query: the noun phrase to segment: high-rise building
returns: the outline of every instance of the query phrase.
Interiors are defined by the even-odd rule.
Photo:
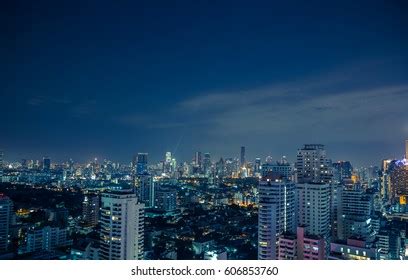
[[[4,252],[8,250],[9,232],[12,217],[13,211],[13,203],[11,199],[2,193],[0,193],[0,253]]]
[[[331,187],[329,184],[317,183],[311,183],[307,184],[297,184],[297,195],[298,217],[298,224],[306,226],[305,234],[320,236],[326,240],[326,250],[328,248],[330,233],[330,225]]]
[[[254,169],[254,173],[259,175],[261,172],[261,160],[260,158],[256,158],[255,161]]]
[[[335,181],[339,183],[346,179],[351,179],[353,171],[353,168],[350,162],[348,161],[340,161],[333,163],[334,172],[333,176]]]
[[[408,212],[407,204],[408,194],[408,162],[407,158],[402,160],[398,160],[392,161],[389,167],[388,172],[390,178],[389,183],[389,191],[388,195],[389,201],[392,205],[398,205],[402,212]]]
[[[203,165],[203,170],[204,174],[208,175],[210,171],[211,167],[211,158],[210,153],[206,153],[204,154]]]
[[[245,146],[241,146],[240,155],[240,166],[243,167],[244,167],[246,163],[245,151],[245,149],[246,151]]]
[[[337,227],[337,238],[344,241],[351,237],[356,237],[363,238],[366,240],[371,240],[375,234],[371,226],[371,219],[373,202],[370,196],[367,195],[361,185],[357,184],[349,186],[343,186],[337,189],[338,190]]]
[[[136,173],[138,174],[142,174],[147,172],[148,154],[146,153],[138,153],[137,157],[136,168]]]
[[[306,144],[303,148],[298,150],[297,157],[296,166],[297,183],[330,183],[332,179],[332,165],[330,160],[326,156],[326,152],[323,145],[319,144]]]
[[[85,225],[88,226],[94,227],[98,224],[99,216],[99,208],[100,204],[99,200],[99,196],[95,194],[85,194],[84,199],[82,205],[82,217]]]
[[[259,184],[259,203],[258,226],[258,259],[262,260],[273,259],[278,259],[278,237],[284,232],[294,232],[296,227],[295,204],[295,196],[296,188],[294,183],[281,180],[271,175],[270,177],[264,177]]]
[[[261,175],[263,176],[267,176],[267,174],[271,172],[279,174],[281,176],[287,180],[292,180],[293,174],[293,166],[287,162],[267,162],[263,164],[261,169],[262,171]]]
[[[50,158],[46,157],[44,157],[43,160],[43,170],[45,171],[49,171],[51,167],[51,162]]]
[[[100,236],[100,251],[99,255],[102,260],[132,260],[143,259],[144,249],[144,204],[138,203],[136,194],[130,191],[123,190],[119,191],[109,191],[102,194],[100,222],[101,227]]]
[[[160,186],[155,192],[155,208],[165,212],[171,212],[177,209],[177,191],[174,189],[168,187],[162,186]]]
[[[139,203],[144,203],[146,208],[150,208],[154,207],[155,193],[155,186],[153,181],[153,177],[149,174],[145,173],[146,174],[139,174],[136,176],[135,183],[135,189],[138,199]]]
[[[199,168],[201,168],[202,164],[202,157],[201,152],[196,151],[198,152],[195,153],[194,162],[195,166]]]

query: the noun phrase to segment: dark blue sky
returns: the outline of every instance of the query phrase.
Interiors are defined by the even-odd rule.
[[[326,143],[329,156],[335,160],[350,160],[356,164],[379,164],[379,160],[386,157],[397,157],[403,154],[403,140],[408,138],[408,7],[404,1],[308,1],[277,3],[270,1],[10,1],[4,16],[1,84],[1,123],[0,146],[5,151],[6,159],[37,158],[48,155],[54,160],[64,160],[71,157],[80,162],[97,156],[127,162],[135,152],[148,152],[153,160],[160,160],[167,150],[174,152],[179,160],[190,160],[195,150],[211,153],[215,156],[237,156],[241,145],[247,146],[248,158],[286,155],[293,160],[297,149],[304,143]]]

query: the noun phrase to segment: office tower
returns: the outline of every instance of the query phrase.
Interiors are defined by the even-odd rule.
[[[351,237],[356,237],[363,238],[365,240],[372,240],[374,237],[374,233],[371,224],[371,217],[373,210],[372,208],[373,204],[372,198],[366,194],[364,190],[360,184],[355,184],[350,186],[343,186],[338,189],[337,228],[337,238],[341,240],[346,240]]]
[[[165,161],[166,163],[170,163],[172,158],[172,153],[170,152],[166,152],[165,157]]]
[[[305,227],[299,225],[297,228],[296,234],[285,233],[279,237],[278,248],[279,246],[279,260],[292,260],[296,259],[301,260],[321,260],[325,259],[326,254],[325,245],[325,240],[319,236],[307,235],[305,233]]]
[[[23,248],[22,253],[27,253],[45,251],[51,251],[57,248],[62,247],[68,246],[72,245],[73,241],[74,240],[68,239],[68,232],[67,228],[63,228],[46,226],[42,228],[32,228],[27,232],[26,243],[25,247]]]
[[[225,171],[225,162],[223,158],[219,158],[221,159],[216,163],[216,176],[218,176],[218,178],[222,178],[224,177],[226,172]]]
[[[136,173],[138,174],[142,174],[146,172],[147,172],[148,154],[146,153],[138,153],[137,158],[136,169]]]
[[[140,174],[136,176],[135,183],[135,189],[138,199],[139,203],[144,203],[146,208],[150,208],[154,207],[154,203],[155,193],[153,178],[150,174],[144,173],[146,174]]]
[[[407,206],[408,192],[408,160],[405,159],[401,160],[396,160],[391,162],[387,173],[388,173],[390,177],[389,184],[390,182],[389,189],[389,194],[388,192],[389,202],[393,205],[398,205],[399,211],[397,212],[408,212]]]
[[[177,191],[174,189],[168,187],[162,186],[160,186],[155,192],[155,208],[162,211],[167,212],[171,212],[177,209]]]
[[[44,157],[43,160],[43,171],[49,171],[51,166],[51,161],[48,157]]]
[[[203,170],[204,174],[208,175],[210,173],[211,163],[211,158],[210,153],[206,153],[204,154],[203,165]]]
[[[277,248],[278,244],[278,237],[284,232],[294,232],[296,227],[295,204],[295,184],[291,182],[287,182],[272,174],[268,177],[263,177],[259,183],[259,202],[258,225],[258,259],[263,260],[272,259],[278,259],[278,253]]]
[[[9,231],[12,217],[13,213],[13,203],[11,199],[2,193],[0,193],[0,253],[4,252],[8,250],[8,243]]]
[[[138,203],[136,195],[132,192],[127,190],[109,191],[102,194],[101,203],[101,208],[100,223],[101,227],[100,236],[100,251],[99,255],[102,260],[132,260],[143,259],[144,243],[144,204]]]
[[[333,165],[334,170],[332,171],[334,172],[333,177],[335,178],[333,178],[337,183],[341,183],[343,180],[347,179],[351,179],[353,171],[353,168],[350,162],[348,161],[340,161],[333,163]]]
[[[319,236],[325,239],[327,242],[326,250],[327,249],[330,235],[330,206],[331,186],[328,184],[309,183],[311,184],[297,184],[297,195],[298,217],[298,224],[306,226],[306,234]]]
[[[196,167],[201,168],[202,164],[202,157],[201,152],[196,152],[195,155],[194,159],[194,163]]]
[[[298,150],[297,157],[296,166],[297,183],[330,183],[332,179],[332,165],[330,160],[326,156],[326,152],[323,145],[319,144],[305,144],[303,148]]]
[[[261,160],[260,158],[256,158],[255,160],[254,171],[255,174],[260,174],[261,172]]]
[[[262,171],[261,175],[263,176],[267,176],[267,174],[271,172],[279,174],[281,176],[287,180],[292,180],[293,174],[293,167],[290,163],[286,162],[267,162],[263,164],[262,165]]]
[[[389,168],[392,162],[392,159],[382,160],[382,167],[380,173],[380,188],[381,198],[384,200],[388,200],[389,198],[390,190],[390,186],[391,184],[390,179]]]
[[[84,224],[87,226],[95,227],[98,223],[99,217],[99,206],[100,208],[99,196],[95,194],[85,194],[84,199],[82,205],[82,216]]]
[[[244,167],[246,163],[245,152],[245,147],[243,146],[241,146],[240,155],[240,166],[243,167]]]

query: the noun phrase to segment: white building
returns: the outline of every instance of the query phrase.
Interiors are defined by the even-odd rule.
[[[295,163],[297,182],[300,183],[330,183],[332,179],[333,173],[331,161],[327,158],[325,148],[324,150],[324,145],[318,144],[306,144],[303,148],[298,150],[296,164]]]
[[[327,241],[326,247],[328,250],[328,245],[330,234],[330,230],[331,194],[331,186],[328,184],[323,184],[312,183],[308,184],[297,184],[297,195],[298,217],[298,223],[306,226],[306,234],[311,235],[316,235],[322,237]]]
[[[144,204],[138,203],[136,194],[128,191],[111,191],[102,194],[100,222],[101,227],[100,238],[101,238],[99,255],[102,260],[132,260],[143,259],[144,247]]]
[[[296,228],[295,201],[295,193],[296,189],[294,183],[270,178],[263,178],[259,184],[259,205],[258,228],[258,259],[262,260],[278,258],[277,248],[278,244],[278,236],[287,231],[295,232]]]

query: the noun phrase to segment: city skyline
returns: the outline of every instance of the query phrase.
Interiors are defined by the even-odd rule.
[[[213,158],[239,156],[239,147],[245,146],[247,160],[272,155],[276,160],[284,155],[293,162],[298,148],[305,143],[325,144],[330,159],[349,160],[356,166],[380,165],[382,159],[393,157],[402,159],[401,142],[408,138],[408,121],[406,111],[408,62],[408,41],[404,33],[407,28],[406,5],[403,1],[315,4],[300,3],[295,7],[289,4],[256,3],[250,6],[243,2],[209,4],[183,1],[175,5],[164,2],[160,5],[138,2],[89,5],[80,2],[58,3],[50,0],[33,3],[13,3],[9,7],[12,16],[4,17],[11,27],[4,33],[5,51],[0,54],[6,70],[0,79],[2,111],[0,147],[5,153],[5,159],[13,161],[48,156],[54,161],[60,162],[72,158],[79,163],[95,158],[106,158],[126,163],[138,152],[148,152],[152,161],[160,161],[167,150],[183,161],[190,161],[196,151],[209,152]]]

